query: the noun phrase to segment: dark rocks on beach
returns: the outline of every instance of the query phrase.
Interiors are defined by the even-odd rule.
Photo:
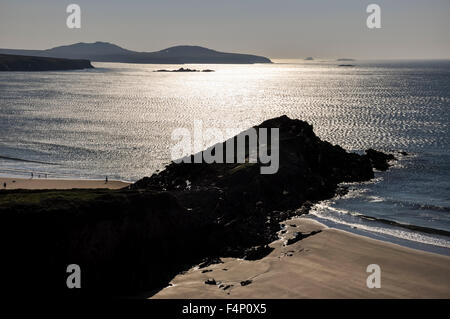
[[[211,265],[218,264],[220,264],[224,262],[219,258],[215,257],[213,258],[208,258],[199,265],[199,267],[200,269],[205,268]]]
[[[214,270],[208,269],[206,270],[202,270],[202,273],[212,272]]]
[[[347,194],[348,194],[349,188],[347,186],[343,186],[339,185],[335,192],[335,195],[338,196],[343,196]]]
[[[0,246],[2,257],[3,288],[20,293],[35,288],[39,294],[124,295],[147,291],[149,295],[166,286],[175,275],[195,265],[203,267],[222,261],[217,257],[261,258],[271,251],[268,245],[279,237],[280,222],[296,215],[306,214],[315,202],[333,197],[341,182],[366,181],[374,177],[373,167],[386,169],[392,156],[370,149],[365,156],[347,152],[339,146],[323,141],[314,134],[312,126],[306,122],[282,116],[262,122],[257,128],[279,128],[279,170],[274,174],[260,175],[261,163],[171,163],[162,171],[138,181],[126,190],[85,190],[45,191],[3,190],[0,205]],[[66,289],[66,266],[75,263],[81,266],[83,289]],[[302,233],[297,239],[305,238]]]
[[[210,285],[216,285],[217,283],[215,279],[213,278],[211,278],[207,280],[206,279],[205,284]]]
[[[260,245],[262,246],[253,247],[249,249],[245,252],[245,256],[244,259],[249,260],[258,260],[265,257],[266,256],[271,253],[274,249],[275,248],[272,248],[267,245]]]
[[[318,231],[313,231],[309,233],[302,233],[300,232],[296,233],[295,237],[288,239],[286,245],[290,245],[295,243],[308,237],[312,236],[321,232],[321,230],[316,230]]]
[[[252,283],[252,280],[244,280],[246,281],[242,281],[240,282],[241,286],[246,286]]]

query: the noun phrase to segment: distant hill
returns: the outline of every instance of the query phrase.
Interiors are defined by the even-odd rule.
[[[72,70],[89,68],[93,68],[89,60],[81,60],[67,59],[44,57],[18,55],[0,54],[0,71],[42,71],[65,70]]]
[[[270,59],[260,56],[246,54],[230,53],[221,52],[198,46],[175,46],[160,51],[152,52],[140,52],[128,50],[107,42],[97,42],[93,43],[78,43],[70,45],[56,47],[51,49],[43,50],[30,50],[0,49],[0,54],[9,54],[35,56],[60,58],[79,59],[87,59],[92,61],[103,62],[140,63],[159,64],[209,63],[228,64],[235,64],[271,63]]]

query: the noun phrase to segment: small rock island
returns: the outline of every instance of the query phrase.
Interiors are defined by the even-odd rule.
[[[181,67],[181,68],[174,70],[160,69],[153,72],[215,72],[215,71],[210,69],[198,70],[194,69],[186,68]]]
[[[260,168],[265,163],[205,163],[169,163],[163,171],[143,178],[126,188],[118,190],[97,189],[47,190],[2,190],[0,236],[0,249],[6,258],[1,261],[7,275],[2,281],[2,288],[22,295],[25,288],[30,291],[29,283],[32,278],[36,290],[41,296],[45,293],[70,296],[83,295],[132,295],[140,291],[157,291],[167,286],[175,275],[199,263],[201,267],[220,262],[220,256],[256,260],[262,258],[271,252],[270,243],[279,239],[280,223],[290,218],[307,214],[314,203],[346,192],[338,185],[343,182],[368,181],[374,177],[374,169],[387,170],[395,156],[370,149],[364,154],[350,153],[341,147],[322,140],[314,133],[312,125],[304,121],[281,116],[263,122],[254,128],[279,128],[279,145],[268,145],[268,150],[279,149],[279,170],[274,174],[260,175]],[[88,271],[83,274],[84,289],[67,289],[65,282],[67,265],[75,262]],[[298,235],[287,244],[304,239],[306,235]],[[231,143],[217,143],[225,149]],[[247,157],[250,151],[247,144],[245,151]],[[241,286],[248,285],[249,281],[242,281]],[[232,139],[236,145],[237,134]],[[33,263],[33,273],[28,270]],[[212,279],[205,284],[215,284]]]

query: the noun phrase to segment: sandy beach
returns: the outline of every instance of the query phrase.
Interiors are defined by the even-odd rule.
[[[298,218],[285,222],[287,231],[280,240],[273,242],[270,246],[275,249],[265,258],[255,261],[250,261],[228,258],[221,259],[224,263],[212,265],[202,269],[195,267],[173,279],[170,286],[157,293],[153,298],[314,298],[450,298],[450,257],[416,250],[330,228],[308,218]],[[366,283],[367,277],[371,274],[366,271],[368,264],[378,264],[381,269],[381,287],[369,289]],[[285,245],[287,239],[294,237],[296,232],[310,232],[314,230],[321,230],[321,232],[289,245]],[[216,284],[204,284],[207,279],[214,279]],[[240,285],[243,281],[248,281],[246,285]]]
[[[123,181],[109,180],[106,184],[104,180],[74,180],[52,179],[43,179],[35,178],[31,179],[15,178],[8,178],[0,177],[0,189],[4,189],[8,190],[15,189],[106,189],[120,189],[131,184]],[[4,183],[6,183],[6,187],[4,187]]]

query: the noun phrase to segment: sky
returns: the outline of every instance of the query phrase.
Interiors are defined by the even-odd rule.
[[[0,0],[0,48],[29,49],[44,49],[79,42],[90,42],[101,41],[110,42],[131,50],[142,51],[155,51],[176,45],[198,45],[221,51],[256,54],[274,58],[303,58],[309,56],[321,58],[333,58],[346,57],[368,59],[441,59],[450,58],[450,0],[236,0],[129,0],[125,1],[109,0],[74,0],[70,1],[56,0]],[[81,29],[69,29],[66,25],[66,6],[76,2],[81,8]],[[381,7],[381,29],[369,29],[366,25],[366,7],[373,2]]]

